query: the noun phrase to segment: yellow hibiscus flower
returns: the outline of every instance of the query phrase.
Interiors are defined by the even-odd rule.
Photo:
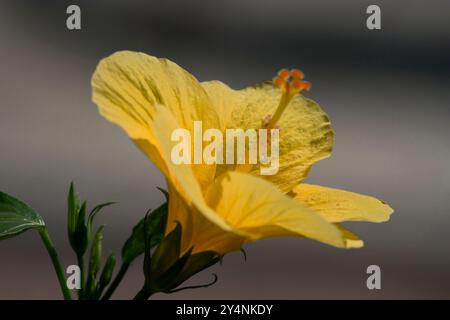
[[[275,236],[298,236],[312,239],[340,248],[362,247],[363,241],[338,223],[345,221],[358,221],[381,222],[388,220],[393,210],[385,203],[372,197],[335,189],[302,183],[314,163],[329,156],[332,150],[333,132],[328,118],[317,103],[300,95],[300,91],[310,87],[299,70],[282,70],[274,81],[240,90],[233,90],[220,81],[201,82],[172,61],[136,52],[122,51],[103,59],[98,65],[92,79],[93,99],[103,116],[123,129],[134,142],[156,165],[166,177],[169,193],[169,208],[166,234],[173,230],[177,221],[182,227],[181,253],[192,248],[193,252],[214,251],[221,254],[240,249],[247,242]],[[258,166],[214,164],[174,164],[171,160],[171,150],[175,144],[170,137],[175,129],[184,128],[192,132],[194,121],[201,121],[204,129],[217,128],[223,131],[227,128],[258,129],[263,125],[269,128],[280,127],[279,170],[275,176],[260,176]]]

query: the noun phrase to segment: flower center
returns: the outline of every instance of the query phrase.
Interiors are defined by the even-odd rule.
[[[311,83],[303,80],[304,74],[301,70],[297,69],[291,69],[290,71],[287,69],[283,69],[278,72],[277,76],[273,80],[273,84],[281,89],[282,93],[279,104],[274,115],[270,119],[268,122],[266,119],[265,128],[275,128],[278,121],[280,120],[281,116],[291,100],[294,97],[299,93],[304,90],[309,91],[311,87]]]

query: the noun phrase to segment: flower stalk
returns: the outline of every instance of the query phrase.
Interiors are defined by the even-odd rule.
[[[66,280],[64,271],[61,264],[59,260],[58,254],[50,237],[48,231],[47,227],[44,227],[39,230],[39,234],[41,237],[48,252],[54,267],[63,295],[65,300],[72,300],[71,294],[66,284]]]
[[[145,286],[136,294],[136,296],[132,299],[135,300],[148,300],[153,294],[154,293]]]

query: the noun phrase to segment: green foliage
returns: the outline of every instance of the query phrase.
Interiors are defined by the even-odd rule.
[[[181,248],[182,228],[181,224],[177,223],[175,228],[163,239],[151,256],[149,249],[146,253],[144,261],[144,266],[145,284],[142,292],[152,293],[159,292],[164,292],[168,293],[175,291],[182,290],[183,288],[175,290],[178,286],[195,274],[219,262],[221,257],[215,252],[209,251],[193,254],[193,247],[185,252],[181,252]],[[150,234],[147,241],[150,241]]]
[[[159,207],[150,214],[147,219],[145,217],[140,220],[137,225],[133,228],[132,233],[122,248],[122,260],[126,263],[131,263],[136,258],[145,253],[145,243],[146,239],[145,234],[147,234],[152,238],[149,245],[150,249],[160,243],[163,238],[167,222],[168,205],[167,202]]]
[[[99,271],[101,266],[103,233],[104,226],[101,226],[98,230],[94,239],[91,250],[90,256],[89,267],[89,271],[90,275],[94,278],[96,278],[97,274]]]
[[[97,275],[101,267],[102,259],[102,248],[103,232],[104,226],[101,226],[98,230],[93,240],[90,253],[89,266],[88,276],[86,285],[86,289],[84,294],[84,298],[93,298],[96,294],[98,290]]]
[[[103,273],[106,272],[103,276],[103,287],[101,287],[97,278],[102,264],[102,250],[103,232],[104,226],[101,226],[96,233],[92,240],[93,227],[94,221],[97,215],[102,209],[115,203],[116,202],[108,202],[100,204],[95,207],[87,215],[87,201],[81,202],[75,190],[74,184],[71,183],[67,199],[68,207],[68,235],[71,246],[77,256],[78,262],[82,275],[82,288],[79,293],[80,299],[98,299],[101,292],[107,284],[105,280],[111,280],[116,258],[109,258],[109,266],[105,266]],[[91,246],[89,261],[89,268],[86,276],[85,255],[90,244]],[[114,259],[114,264],[112,263],[112,259]]]
[[[181,224],[177,223],[175,228],[163,239],[159,245],[155,250],[152,256],[152,260],[151,269],[145,272],[150,272],[153,277],[158,277],[173,265],[176,263],[180,255],[180,245],[181,241],[182,229]]]
[[[212,283],[200,286],[177,288],[185,281],[195,274],[217,263],[222,258],[217,253],[210,251],[197,253],[193,253],[193,248],[182,251],[181,245],[182,233],[182,225],[178,222],[174,229],[165,236],[168,216],[168,193],[160,188],[166,197],[166,202],[156,209],[150,212],[135,225],[130,236],[122,247],[122,265],[113,281],[113,276],[116,263],[115,254],[110,254],[102,267],[102,247],[104,226],[99,227],[93,238],[92,232],[95,218],[100,211],[115,202],[107,202],[96,206],[87,214],[87,201],[81,201],[72,182],[67,197],[68,213],[67,227],[70,244],[76,255],[81,272],[81,288],[79,292],[79,299],[109,299],[123,278],[128,268],[137,257],[144,255],[144,269],[145,283],[143,288],[136,297],[146,299],[152,294],[158,292],[164,292],[169,293],[181,290],[212,285],[217,279],[216,275]],[[0,192],[0,240],[15,236],[29,229],[39,229],[39,233],[49,253],[56,271],[65,299],[71,299],[71,295],[65,283],[66,278],[55,248],[49,236],[48,231],[42,218],[36,211],[21,201],[7,194]],[[90,253],[87,262],[85,256],[90,246]]]
[[[45,224],[41,216],[33,209],[23,202],[5,193],[0,192],[0,240],[13,237],[29,229],[43,228]]]
[[[103,291],[109,284],[111,282],[116,262],[116,258],[115,258],[114,254],[110,254],[107,259],[104,267],[100,276],[98,289],[97,292],[97,297],[98,299],[101,295]]]
[[[96,216],[102,209],[116,203],[114,202],[109,202],[98,205],[92,209],[92,210],[87,217],[87,202],[85,201],[80,204],[80,200],[73,183],[71,183],[67,199],[68,205],[68,230],[69,240],[72,248],[79,258],[86,253],[90,241],[92,237],[92,229],[94,220]]]
[[[221,256],[217,253],[213,251],[205,251],[190,255],[182,271],[177,276],[174,282],[173,287],[177,287],[194,275],[203,270],[215,264],[221,260]]]
[[[70,186],[69,192],[67,200],[68,204],[68,218],[67,222],[68,228],[69,240],[72,247],[75,251],[76,244],[75,235],[77,229],[79,210],[80,212],[80,200],[78,196],[75,191],[73,181]]]
[[[52,261],[64,298],[68,300],[71,300],[71,295],[66,285],[65,280],[64,272],[55,248],[51,240],[46,226],[41,216],[29,206],[23,202],[5,193],[0,192],[0,240],[6,239],[17,235],[30,229],[37,229]]]

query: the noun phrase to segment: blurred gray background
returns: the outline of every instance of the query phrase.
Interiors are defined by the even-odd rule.
[[[374,195],[388,201],[396,211],[387,224],[352,223],[348,225],[365,240],[366,246],[359,250],[340,250],[303,239],[273,239],[247,245],[248,262],[238,253],[227,255],[222,265],[206,271],[191,280],[190,285],[211,280],[211,271],[219,274],[219,282],[211,288],[189,291],[169,296],[159,294],[155,298],[318,299],[375,299],[450,298],[450,211],[450,174],[447,166],[450,153],[450,76],[450,2],[445,0],[423,1],[308,0],[146,1],[1,1],[0,11],[0,189],[26,201],[41,213],[47,222],[65,265],[76,263],[66,237],[66,195],[70,180],[74,179],[81,195],[93,204],[113,200],[121,202],[101,215],[98,222],[106,224],[105,251],[119,252],[132,227],[150,207],[155,207],[164,200],[155,186],[165,186],[162,176],[118,128],[101,118],[91,101],[90,78],[98,60],[120,49],[137,50],[172,59],[202,80],[220,79],[236,89],[271,78],[280,67],[301,67],[314,86],[307,96],[317,100],[331,117],[336,134],[334,155],[313,168],[308,182]],[[30,231],[16,238],[0,242],[0,299],[45,299],[62,297],[49,259],[36,232]],[[131,298],[142,284],[140,261],[129,272],[114,298]],[[382,31],[370,31],[365,28],[366,9],[369,4],[378,4],[382,10]],[[66,30],[66,7],[72,3],[80,5],[82,12],[82,31]],[[382,272],[382,290],[370,291],[366,288],[366,267],[372,264],[380,265]]]

